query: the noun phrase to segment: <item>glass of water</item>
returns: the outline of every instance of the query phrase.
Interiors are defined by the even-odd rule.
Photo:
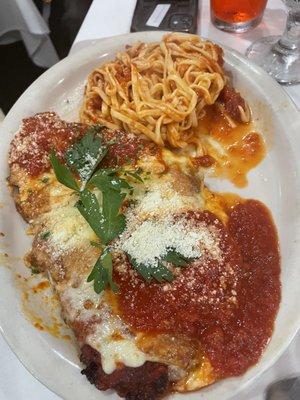
[[[288,9],[288,14],[285,32],[284,32],[282,36],[273,36],[262,38],[255,42],[247,49],[246,56],[264,69],[280,83],[289,85],[292,84],[300,83],[300,0],[283,0]]]

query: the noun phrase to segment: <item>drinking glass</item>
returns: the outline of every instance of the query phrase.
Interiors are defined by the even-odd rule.
[[[280,83],[288,85],[293,84],[300,83],[300,0],[285,0],[284,2],[288,9],[288,13],[286,27],[285,31],[282,36],[271,36],[260,39],[252,44],[247,50],[246,56],[264,69]]]
[[[219,29],[231,32],[238,32],[236,33],[244,32],[258,25],[262,18],[263,13],[266,6],[267,0],[211,0],[211,19],[214,25]]]

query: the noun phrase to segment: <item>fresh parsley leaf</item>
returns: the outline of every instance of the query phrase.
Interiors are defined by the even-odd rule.
[[[191,261],[192,259],[187,258],[183,256],[179,253],[172,249],[170,249],[167,254],[167,255],[163,257],[163,260],[172,263],[174,266],[179,267],[184,267],[188,265]]]
[[[41,273],[41,272],[36,266],[32,265],[30,265],[31,274],[35,275]]]
[[[112,189],[107,188],[106,190],[102,192],[102,210],[99,204],[97,197],[93,193],[86,189],[85,189],[79,193],[80,200],[75,204],[79,211],[89,224],[98,237],[99,237],[104,245],[106,245],[124,230],[125,226],[125,216],[119,212],[122,202],[125,198],[125,194],[122,194]]]
[[[184,267],[188,265],[192,260],[183,256],[179,253],[172,249],[169,249],[166,255],[160,259],[158,259],[156,264],[149,266],[142,264],[136,263],[138,262],[127,253],[128,260],[129,258],[130,263],[137,271],[147,282],[151,282],[152,278],[161,283],[164,281],[172,282],[174,280],[174,276],[172,272],[161,262],[164,261],[171,263],[177,267]]]
[[[108,149],[108,145],[102,145],[100,137],[96,135],[97,131],[97,127],[93,127],[88,130],[84,136],[79,142],[74,144],[66,153],[66,161],[69,166],[77,171],[82,182],[84,184],[89,180],[99,163],[104,158],[107,153]]]
[[[90,241],[91,246],[99,248],[102,248],[103,246],[101,243],[93,241]]]
[[[129,175],[130,176],[136,180],[142,183],[143,183],[143,180],[137,171],[135,172],[130,171],[126,171],[125,174],[125,175]]]
[[[75,179],[72,174],[72,173],[65,165],[60,162],[54,150],[52,150],[50,156],[50,161],[57,179],[60,183],[75,191],[79,191],[79,187]]]
[[[102,192],[102,211],[104,219],[103,228],[104,239],[104,243],[107,244],[117,236],[122,233],[126,226],[125,217],[123,214],[120,214],[120,208],[124,199],[126,195],[119,192],[113,189],[108,188]]]
[[[81,214],[101,241],[101,243],[91,241],[91,245],[102,249],[104,245],[105,247],[124,230],[126,225],[125,217],[120,211],[126,193],[134,191],[132,187],[126,180],[119,176],[119,173],[124,173],[141,182],[144,182],[139,175],[140,169],[125,172],[118,168],[101,169],[95,172],[96,168],[107,153],[109,146],[113,143],[108,143],[102,145],[100,137],[96,135],[100,128],[96,126],[88,130],[83,138],[66,152],[66,159],[67,165],[62,164],[53,150],[51,153],[50,160],[56,176],[57,180],[77,193],[79,199],[75,205]],[[112,279],[112,257],[108,247],[106,248],[95,264],[91,273],[88,278],[88,281],[94,281],[95,292],[99,293],[109,285],[112,290],[116,291],[117,287]],[[136,268],[147,281],[151,281],[154,277],[157,281],[169,280],[173,279],[173,275],[163,264],[158,262],[157,267],[154,271],[142,265],[136,265]],[[101,206],[95,194],[88,188],[92,187],[96,187],[102,192],[102,203]],[[79,185],[75,176],[76,172],[79,176],[81,185]],[[47,232],[44,236],[45,241],[49,236]]]
[[[133,258],[128,254],[127,253],[128,260],[129,258],[130,263],[137,272],[149,283],[151,282],[153,278],[159,282],[167,281],[170,282],[174,280],[174,276],[172,272],[166,267],[162,264],[160,260],[158,260],[156,265],[148,266],[143,265],[145,264],[140,264]]]
[[[112,261],[112,256],[110,252],[108,251],[107,250],[106,255],[104,251],[104,255],[102,259],[102,265],[104,269],[105,269],[107,274],[108,282],[112,290],[112,291],[116,293],[118,290],[118,285],[113,282],[112,277],[112,272],[113,268]]]
[[[119,178],[116,174],[116,172],[110,169],[106,170],[104,169],[96,172],[92,177],[89,182],[89,184],[96,186],[100,191],[104,191],[108,189],[112,189],[117,191],[121,191],[123,189],[131,189],[131,187],[125,179]]]
[[[108,286],[110,286],[111,290],[116,293],[118,290],[118,286],[113,282],[112,275],[112,257],[110,251],[109,253],[109,248],[106,248],[96,262],[94,266],[92,271],[87,279],[88,282],[94,281],[94,289],[97,294],[99,294]]]
[[[156,280],[160,282],[165,281],[171,282],[174,280],[174,276],[172,272],[159,261],[158,260],[158,264],[154,271],[153,275]]]
[[[43,232],[40,236],[40,237],[42,240],[46,240],[50,237],[51,233],[50,231],[45,231],[47,232]]]
[[[147,283],[151,282],[152,278],[151,272],[150,268],[142,264],[137,263],[136,259],[132,258],[127,252],[127,256],[129,260],[129,261],[132,266],[143,278]]]
[[[103,228],[104,218],[97,198],[95,194],[86,189],[85,189],[79,193],[79,201],[75,204],[78,210],[88,223],[98,237],[100,237],[102,241],[104,237]]]
[[[116,173],[121,171],[121,167],[112,167],[114,168],[109,168],[101,169],[102,172],[103,170],[103,174],[110,175],[115,175]]]

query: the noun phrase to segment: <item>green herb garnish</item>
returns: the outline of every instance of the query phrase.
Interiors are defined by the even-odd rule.
[[[155,264],[150,267],[143,264],[139,264],[137,261],[128,254],[126,254],[131,264],[147,282],[151,282],[153,278],[159,282],[167,281],[170,282],[174,280],[174,276],[172,272],[163,264],[163,261],[168,262],[172,264],[176,267],[184,267],[188,265],[192,260],[184,257],[179,253],[172,249],[169,249],[167,253],[163,258],[157,259]]]
[[[93,241],[90,241],[91,246],[98,248],[101,248],[102,250],[103,246],[101,243]]]
[[[103,289],[109,285],[114,292],[118,288],[112,280],[112,257],[108,246],[110,242],[124,230],[125,226],[125,217],[120,211],[122,203],[126,195],[125,191],[131,190],[131,186],[123,179],[118,176],[119,169],[115,168],[95,170],[106,154],[111,143],[103,145],[100,138],[96,135],[100,130],[95,127],[88,130],[84,137],[67,151],[66,156],[67,166],[61,163],[53,150],[51,154],[50,159],[55,174],[58,181],[76,192],[78,197],[78,200],[75,205],[102,243],[92,242],[93,246],[100,247],[103,251],[96,263],[88,279],[90,281],[94,280],[94,287],[96,292],[100,293]],[[96,186],[102,193],[102,204],[100,205],[97,196],[90,190]]]
[[[183,256],[179,253],[172,249],[170,249],[167,254],[167,255],[163,257],[163,260],[172,264],[177,267],[184,267],[188,265],[192,260]]]
[[[31,271],[31,274],[35,275],[41,273],[41,272],[36,266],[32,265],[29,266],[29,267]]]
[[[81,214],[88,223],[98,237],[102,240],[102,228],[103,216],[101,208],[97,198],[95,194],[88,190],[84,188],[79,194],[79,200],[75,205]]]
[[[110,252],[108,246],[106,248],[96,262],[91,273],[90,274],[87,279],[88,282],[94,281],[94,288],[95,292],[99,294],[109,285],[113,292],[118,292],[118,286],[113,282],[112,277],[112,256]]]
[[[85,184],[89,180],[99,163],[104,158],[107,153],[108,149],[107,145],[102,145],[100,138],[96,134],[101,129],[96,126],[87,130],[86,134],[81,140],[81,141],[73,145],[66,153],[66,160],[68,165],[77,172],[80,178],[82,183]]]
[[[120,213],[120,208],[124,199],[127,195],[113,189],[108,189],[102,192],[102,203],[103,215],[104,219],[103,224],[104,239],[103,242],[107,244],[120,234],[125,228],[125,215]]]
[[[139,169],[136,171],[125,171],[124,175],[128,175],[135,179],[136,180],[142,183],[143,183],[143,180],[140,175],[141,170]]]
[[[50,237],[51,233],[50,231],[45,231],[47,232],[43,232],[40,236],[40,237],[42,240],[46,240]]]
[[[50,159],[54,172],[58,181],[76,192],[78,199],[75,205],[101,242],[91,242],[91,245],[102,249],[102,253],[96,262],[87,280],[94,281],[94,289],[96,293],[100,293],[108,286],[115,292],[119,289],[113,281],[112,274],[112,256],[109,245],[125,228],[125,217],[121,211],[122,204],[127,194],[133,194],[133,189],[129,183],[118,175],[123,173],[138,181],[144,182],[140,176],[141,170],[123,171],[119,168],[98,169],[99,164],[106,154],[111,143],[103,144],[98,134],[101,128],[93,127],[88,130],[83,138],[66,152],[66,165],[61,162],[54,151],[51,152]],[[185,267],[190,261],[172,249],[170,249],[165,257],[158,259],[155,265],[150,267],[140,264],[128,256],[133,267],[149,283],[153,278],[159,282],[166,281],[170,282],[174,279],[174,275],[163,263],[168,262],[178,267]],[[96,187],[102,192],[102,201],[101,204],[92,189]],[[45,240],[49,237],[50,231],[43,234]]]
[[[65,165],[60,162],[54,150],[52,150],[51,153],[50,157],[50,161],[55,173],[57,180],[62,184],[75,191],[78,191],[79,189],[77,182],[72,173]]]
[[[129,258],[130,263],[133,267],[147,282],[151,282],[153,278],[159,282],[167,281],[170,282],[174,280],[174,276],[172,272],[166,267],[164,266],[160,260],[157,260],[157,261],[156,265],[151,265],[151,267],[147,266],[146,265],[137,263],[137,261],[128,254],[127,253],[128,260]]]
[[[111,169],[104,169],[96,172],[92,177],[89,182],[89,184],[96,186],[99,190],[103,192],[103,191],[111,189],[116,191],[119,192],[122,190],[131,189],[131,187],[125,179],[119,178],[116,174],[117,170]]]

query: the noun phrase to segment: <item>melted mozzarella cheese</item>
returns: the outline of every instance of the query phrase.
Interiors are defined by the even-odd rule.
[[[102,300],[102,296],[96,293],[93,288],[93,283],[83,280],[80,286],[76,287],[68,286],[64,287],[60,293],[60,297],[62,302],[66,307],[68,315],[66,315],[66,319],[72,323],[79,315],[81,320],[88,319],[90,318],[91,314],[90,310],[84,307],[86,301],[91,301],[93,306],[92,313],[98,307]]]
[[[176,167],[182,172],[189,175],[191,172],[195,175],[194,167],[192,162],[191,159],[191,152],[185,152],[187,153],[182,152],[179,154],[169,150],[163,147],[162,152],[162,156],[163,160],[169,167],[174,168],[174,166],[178,166]]]
[[[112,315],[109,311],[104,309],[101,315],[103,319],[101,324],[97,324],[95,332],[87,337],[86,342],[101,353],[101,359],[102,367],[105,373],[109,374],[113,372],[119,362],[130,367],[138,367],[144,364],[146,360],[146,355],[140,350],[138,348],[135,343],[135,338],[129,334],[122,320],[118,316]]]
[[[135,337],[129,330],[127,326],[118,315],[114,314],[106,303],[103,294],[99,295],[94,292],[92,283],[87,283],[85,278],[81,285],[76,288],[70,287],[64,288],[60,294],[61,301],[64,308],[67,311],[65,316],[70,325],[75,321],[84,322],[90,325],[92,332],[86,337],[85,342],[96,350],[100,352],[102,367],[105,373],[110,374],[117,368],[118,363],[122,363],[127,366],[136,367],[143,365],[146,360],[146,356],[137,346],[135,342]],[[90,301],[90,308],[85,309],[85,302]]]
[[[82,283],[77,287],[73,287],[68,285],[57,287],[63,310],[64,317],[70,325],[76,321],[86,323],[90,326],[92,332],[86,337],[85,342],[95,349],[100,352],[102,366],[105,373],[109,374],[114,371],[118,363],[122,363],[127,366],[136,367],[143,365],[146,360],[145,354],[139,350],[135,343],[135,336],[131,334],[126,324],[116,315],[112,312],[110,308],[105,302],[102,295],[98,295],[93,288],[93,284],[86,282],[87,277],[81,277]],[[49,241],[56,254],[62,254],[70,250],[76,249],[83,244],[91,241],[96,240],[96,236],[88,224],[81,215],[75,206],[76,196],[71,194],[69,190],[65,190],[64,186],[57,184],[52,186],[50,195],[52,208],[42,219],[43,231],[50,231]],[[89,308],[84,307],[89,301]],[[101,200],[99,193],[96,193],[97,197]]]
[[[50,231],[49,240],[56,252],[60,254],[69,250],[71,250],[83,244],[89,243],[91,241],[96,240],[96,235],[85,220],[81,215],[75,205],[76,199],[74,195],[65,197],[65,203],[55,207],[43,217],[42,221],[44,226],[43,231]]]

